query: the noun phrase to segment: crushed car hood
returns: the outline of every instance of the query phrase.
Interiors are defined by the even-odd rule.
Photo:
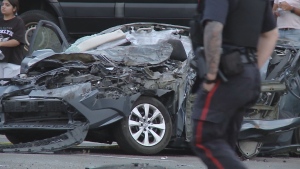
[[[44,60],[56,60],[62,62],[72,61],[76,60],[80,61],[84,63],[90,63],[101,60],[104,58],[111,61],[123,64],[127,66],[142,66],[159,64],[169,59],[171,54],[173,50],[172,45],[167,42],[168,39],[180,39],[183,44],[187,56],[192,49],[189,37],[185,36],[175,35],[184,27],[171,27],[174,25],[170,25],[170,30],[156,31],[153,27],[147,28],[143,28],[136,30],[130,30],[130,31],[123,29],[126,36],[122,36],[118,39],[107,40],[107,42],[102,44],[95,48],[82,52],[75,51],[71,50],[77,46],[90,40],[98,36],[102,36],[110,32],[122,30],[122,27],[117,27],[107,30],[101,32],[97,34],[91,36],[85,37],[79,39],[68,48],[65,52],[57,53],[50,49],[46,49],[38,50],[34,51],[31,56],[25,58],[22,63],[21,68],[21,73],[27,73],[30,68],[35,66],[35,64]],[[119,45],[125,43],[123,42],[132,43],[129,45]],[[132,24],[132,26],[138,25],[140,24]]]

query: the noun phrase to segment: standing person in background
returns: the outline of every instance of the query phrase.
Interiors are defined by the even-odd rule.
[[[295,41],[300,42],[300,0],[274,0],[273,11],[274,14],[277,18],[277,26],[279,30],[279,38],[282,39],[287,39]]]
[[[0,18],[0,49],[4,57],[0,57],[0,78],[8,78],[13,77],[20,73],[20,65],[23,58],[23,50],[25,42],[25,26],[23,20],[16,15],[19,8],[19,0],[3,0],[1,6],[1,13],[3,14],[3,18]]]
[[[190,34],[193,43],[195,37],[199,43],[197,49],[201,49],[202,45],[204,51],[194,57],[199,57],[204,55],[207,69],[205,73],[198,72],[198,77],[202,79],[202,83],[198,85],[197,97],[194,103],[193,111],[194,128],[193,133],[192,148],[195,153],[206,165],[208,169],[245,169],[246,167],[237,157],[235,153],[236,144],[243,119],[244,112],[256,102],[260,93],[260,77],[259,70],[273,51],[278,37],[275,19],[272,13],[272,7],[268,0],[199,0],[198,10],[199,16],[200,31],[199,36],[192,36],[196,34]],[[220,75],[220,69],[226,78]],[[197,55],[198,50],[194,50]]]

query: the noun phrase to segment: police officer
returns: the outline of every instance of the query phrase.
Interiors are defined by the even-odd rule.
[[[192,116],[194,125],[193,132],[194,137],[192,141],[192,147],[196,155],[199,156],[209,169],[242,169],[246,168],[236,155],[234,150],[245,110],[254,104],[258,98],[260,91],[260,76],[259,69],[269,57],[274,49],[278,35],[275,21],[269,0],[199,0],[198,10],[200,23],[203,28],[203,37],[202,37],[207,68],[204,78],[197,91],[197,97],[194,104],[194,111]],[[227,78],[221,78],[219,71]]]

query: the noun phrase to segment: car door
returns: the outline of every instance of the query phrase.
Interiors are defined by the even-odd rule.
[[[49,21],[44,20],[40,20],[34,31],[33,35],[31,39],[30,44],[28,55],[29,56],[35,51],[43,49],[50,49],[54,51],[52,52],[60,53],[65,51],[69,46],[69,44],[60,28],[54,23]]]
[[[155,22],[171,24],[186,26],[189,26],[189,21],[195,12],[197,4],[197,0],[124,0],[125,4],[124,15],[126,23],[137,22]]]
[[[125,23],[122,17],[118,17],[118,13],[123,10],[123,6],[116,5],[116,0],[59,0],[60,6],[63,12],[63,19],[67,28],[66,28],[70,35],[74,35],[75,34],[80,36],[93,34],[101,31],[110,27]]]

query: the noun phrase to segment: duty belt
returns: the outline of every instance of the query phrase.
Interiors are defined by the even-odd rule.
[[[245,64],[249,64],[256,63],[256,60],[255,55],[242,54],[240,55],[241,59],[241,62]]]

